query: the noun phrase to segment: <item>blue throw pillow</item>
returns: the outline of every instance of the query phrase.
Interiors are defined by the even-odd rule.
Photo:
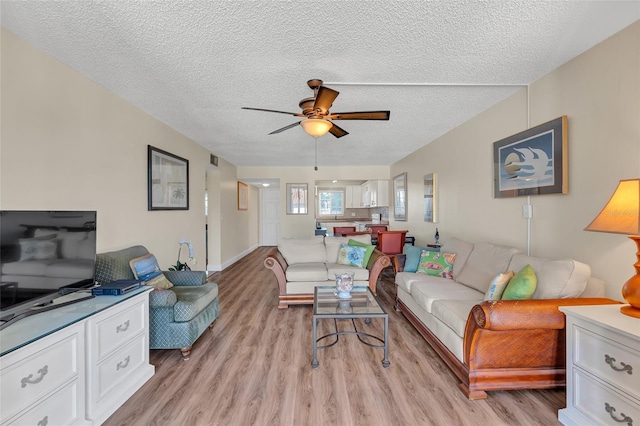
[[[173,285],[163,274],[154,255],[150,254],[130,260],[130,266],[136,278],[145,281],[145,285],[152,286],[157,289],[167,289],[173,287]]]
[[[404,248],[404,252],[406,256],[405,263],[403,270],[405,272],[416,272],[418,268],[422,251],[439,251],[439,248],[425,247],[417,247],[410,244],[405,244]]]

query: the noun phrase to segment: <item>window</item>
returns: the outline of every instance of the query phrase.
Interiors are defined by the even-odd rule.
[[[308,188],[307,184],[286,184],[287,192],[287,214],[307,214],[308,212],[307,208],[308,192]]]
[[[344,215],[345,199],[345,188],[318,188],[318,215],[320,216],[324,215],[327,216]]]

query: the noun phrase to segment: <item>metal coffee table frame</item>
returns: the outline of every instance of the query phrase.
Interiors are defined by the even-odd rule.
[[[335,286],[316,286],[314,292],[313,319],[313,353],[312,368],[318,368],[317,351],[333,346],[338,343],[340,335],[356,335],[361,343],[374,348],[384,349],[383,367],[389,367],[390,363],[388,359],[388,315],[378,303],[368,286],[357,286],[352,289],[352,299],[339,299],[335,293]],[[366,326],[370,324],[371,318],[380,318],[384,320],[384,339],[357,329],[355,320],[364,317]],[[336,331],[317,338],[317,325],[319,319],[333,319]],[[337,324],[337,319],[350,319],[354,327],[354,331],[338,331]],[[348,301],[351,312],[340,312],[340,303],[346,304]],[[319,346],[318,342],[330,337],[336,337],[331,343]],[[383,344],[377,345],[364,341],[362,336],[376,340]]]

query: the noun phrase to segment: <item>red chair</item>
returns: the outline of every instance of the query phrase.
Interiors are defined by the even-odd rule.
[[[347,226],[345,227],[333,227],[333,235],[336,236],[341,236],[343,232],[356,232],[356,227],[354,226]]]
[[[339,236],[346,237],[346,236],[365,235],[371,235],[371,231],[369,230],[367,231],[355,231],[341,232]]]
[[[366,228],[370,230],[372,234],[372,244],[377,244],[378,233],[382,231],[387,231],[388,229],[387,225],[366,225]]]
[[[405,242],[405,238],[408,230],[396,230],[392,231],[382,231],[378,233],[377,245],[377,249],[389,256],[393,264],[395,274],[396,271],[396,264],[395,255],[402,254]]]

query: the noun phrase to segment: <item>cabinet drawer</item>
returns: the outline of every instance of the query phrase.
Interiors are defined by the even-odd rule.
[[[74,381],[50,396],[21,416],[8,423],[8,425],[32,425],[47,426],[70,425],[79,419],[79,407],[78,382]]]
[[[594,420],[594,423],[603,424],[636,424],[640,423],[640,407],[637,401],[633,401],[601,383],[579,369],[574,368],[573,373],[574,399],[573,403],[576,408],[584,414]]]
[[[3,357],[0,375],[0,402],[3,418],[9,418],[65,383],[70,381],[78,376],[80,359],[79,348],[79,336],[77,331],[70,333],[73,329],[63,331],[62,337],[58,334],[51,335],[40,342],[45,344],[39,346],[37,351],[33,353],[26,347]]]
[[[613,384],[636,398],[640,399],[640,353],[635,350],[578,326],[573,329],[575,346],[573,363],[603,380]]]
[[[97,368],[94,371],[94,394],[97,398],[96,403],[109,394],[110,392],[134,373],[138,371],[145,362],[147,349],[146,335],[141,335],[98,364]]]
[[[97,358],[100,359],[132,338],[145,330],[146,322],[145,307],[143,303],[139,303],[120,311],[118,311],[106,317],[98,319],[95,324],[97,337]]]

